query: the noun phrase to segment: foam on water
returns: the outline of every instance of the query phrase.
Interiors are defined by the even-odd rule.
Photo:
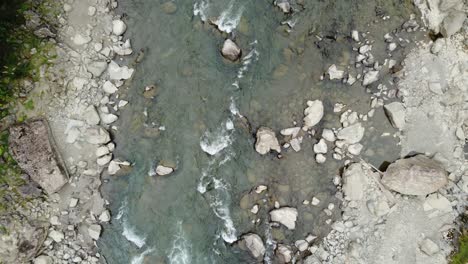
[[[233,12],[234,4],[234,0],[230,2],[228,9],[222,12],[218,19],[217,18],[216,23],[217,25],[219,30],[227,33],[231,33],[232,31],[236,29],[240,21],[244,8],[240,7],[237,11]]]
[[[147,249],[140,254],[141,255],[136,256],[131,259],[131,264],[143,264],[144,258],[149,254],[153,252],[155,250],[152,248],[148,249]]]
[[[200,16],[200,18],[204,23],[207,19],[207,15],[206,13],[208,9],[209,5],[210,4],[206,1],[203,0],[194,4],[194,9],[193,14],[196,16]]]
[[[202,150],[210,155],[215,155],[221,151],[229,146],[232,142],[231,138],[231,134],[223,127],[219,129],[214,133],[212,133],[208,131],[206,131],[202,138],[200,142],[200,146]]]
[[[127,205],[127,201],[126,199],[121,203],[123,204],[119,207],[118,212],[118,213],[115,218],[116,220],[120,220],[125,213],[126,211]]]
[[[274,252],[274,250],[276,247],[276,243],[273,238],[272,235],[271,231],[271,227],[268,223],[266,226],[265,233],[266,240],[265,243],[266,247],[266,251],[264,257],[264,263],[269,264],[271,264]]]
[[[254,47],[252,49],[243,59],[242,57],[242,67],[238,70],[237,77],[238,79],[242,79],[243,78],[245,73],[249,70],[249,65],[253,62],[258,61],[260,53],[257,50],[255,46],[258,43],[256,39],[255,41],[249,44]],[[236,82],[236,85],[232,84],[235,86],[238,88],[239,88],[238,82]]]
[[[185,237],[185,235],[182,228],[182,223],[180,220],[178,223],[178,231],[173,241],[171,250],[169,254],[168,253],[169,263],[172,264],[187,264],[191,263],[191,246],[189,242]]]
[[[129,225],[127,221],[128,220],[124,220],[123,225],[123,230],[122,234],[126,239],[134,244],[139,248],[142,248],[146,243],[146,237],[140,236],[137,234],[135,228]]]

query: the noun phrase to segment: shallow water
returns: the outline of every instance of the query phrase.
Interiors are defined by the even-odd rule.
[[[281,160],[272,155],[260,156],[253,150],[254,140],[253,132],[260,126],[268,126],[276,131],[293,126],[292,121],[301,122],[306,101],[318,99],[324,101],[327,114],[317,128],[339,127],[339,117],[330,110],[337,101],[352,106],[353,110],[364,113],[369,110],[370,98],[359,85],[349,86],[336,82],[320,81],[319,77],[331,63],[347,65],[351,55],[351,40],[347,37],[351,29],[368,29],[382,34],[383,26],[392,29],[407,17],[410,10],[406,2],[392,1],[311,1],[295,6],[302,10],[291,17],[284,15],[268,1],[229,0],[211,1],[174,1],[178,9],[172,14],[165,13],[161,1],[121,0],[119,9],[125,13],[129,29],[125,36],[131,39],[134,50],[145,49],[145,57],[138,66],[133,80],[121,97],[131,102],[123,111],[115,140],[118,145],[115,155],[135,163],[128,175],[110,178],[110,183],[104,186],[105,196],[110,200],[113,217],[112,225],[106,227],[99,247],[109,263],[251,263],[252,259],[244,252],[229,244],[245,232],[254,232],[262,236],[264,241],[269,237],[278,242],[292,242],[309,234],[322,235],[329,229],[324,223],[329,217],[322,212],[329,202],[336,202],[332,180],[342,165],[330,157],[325,165],[315,164],[312,148],[317,139],[313,137],[305,139],[300,152],[286,151]],[[257,217],[263,220],[275,202],[299,208],[298,227],[293,231],[276,228],[270,229],[264,221],[252,225],[255,216],[248,211],[256,202],[262,206]],[[369,129],[365,140],[376,145],[378,150],[364,150],[364,157],[377,166],[390,157],[399,155],[393,138],[378,138],[382,131],[390,129],[389,123],[369,123],[375,129]],[[218,52],[227,35],[201,20],[219,16],[224,31],[232,32],[243,51],[243,60],[238,63],[227,63]],[[159,162],[170,163],[177,167],[175,173],[164,177],[150,176]],[[384,25],[366,26],[383,13],[396,18]],[[159,89],[154,99],[143,98],[144,86],[155,84]],[[269,195],[249,195],[250,190],[261,183],[269,186]],[[301,201],[317,196],[322,201],[319,207],[304,206]],[[289,34],[287,26],[280,23],[290,19],[297,24]],[[376,113],[376,118],[385,119],[382,111]],[[251,128],[245,123],[248,118]],[[316,35],[324,37],[320,41]]]

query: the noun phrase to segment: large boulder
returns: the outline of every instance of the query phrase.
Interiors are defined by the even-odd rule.
[[[229,60],[234,61],[238,60],[240,58],[241,54],[241,50],[237,45],[236,43],[229,39],[226,39],[223,45],[221,52],[223,56],[224,57]]]
[[[68,175],[65,167],[58,153],[54,147],[52,136],[49,132],[49,127],[45,120],[35,120],[13,126],[10,128],[9,147],[11,154],[23,171],[29,175],[33,181],[37,183],[49,194],[59,191],[68,181]]]
[[[288,207],[281,207],[283,208],[275,209],[269,212],[271,221],[280,223],[281,224],[285,226],[290,230],[296,229],[295,228],[295,223],[297,219],[298,213],[297,209],[296,208]]]
[[[274,131],[269,128],[265,127],[260,127],[257,132],[256,135],[257,140],[256,141],[255,148],[258,153],[262,155],[266,154],[270,152],[270,150],[274,150],[279,153],[281,152],[281,148],[277,139]]]
[[[243,235],[241,243],[243,243],[243,245],[251,254],[254,258],[263,258],[264,255],[266,250],[263,242],[260,236],[256,234],[252,233],[248,233],[250,234]]]
[[[440,162],[429,158],[423,155],[418,155],[410,158],[398,160],[390,165],[385,172],[381,181],[384,186],[399,193],[409,195],[426,195],[435,192],[448,183],[448,178],[447,173]]]

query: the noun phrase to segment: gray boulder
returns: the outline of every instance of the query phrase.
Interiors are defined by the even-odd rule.
[[[262,155],[266,154],[271,151],[269,150],[274,150],[279,153],[281,152],[281,148],[277,139],[274,131],[269,128],[265,127],[260,127],[257,132],[256,135],[257,140],[256,141],[255,148],[258,153]]]
[[[238,44],[234,43],[231,39],[226,39],[223,45],[221,52],[223,56],[224,57],[229,60],[231,61],[235,61],[239,59],[241,55],[241,49],[236,45]]]
[[[256,234],[252,233],[248,233],[250,234],[243,235],[242,238],[242,242],[244,245],[246,249],[248,249],[252,256],[256,258],[263,258],[264,255],[266,250],[262,240],[261,237]]]
[[[418,155],[410,158],[398,160],[390,165],[385,172],[381,181],[383,185],[392,190],[407,195],[426,195],[435,192],[448,183],[448,178],[447,173],[442,164],[439,162],[422,155]]]
[[[24,172],[26,173],[49,194],[59,191],[68,181],[68,175],[65,167],[58,153],[54,147],[52,136],[49,131],[49,127],[45,120],[35,120],[14,126],[10,128],[9,148],[13,157]]]
[[[296,229],[295,228],[295,224],[297,219],[298,213],[298,212],[296,208],[288,207],[283,207],[281,208],[272,210],[270,213],[270,217],[271,221],[280,223],[281,224],[285,226],[290,230]]]

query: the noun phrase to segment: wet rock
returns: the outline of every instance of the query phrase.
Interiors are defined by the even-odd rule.
[[[290,3],[286,0],[276,0],[274,4],[281,9],[282,12],[286,14],[291,12],[291,8]]]
[[[96,224],[93,224],[88,227],[88,233],[91,238],[95,240],[98,240],[100,236],[101,232],[102,229],[100,225]]]
[[[146,86],[144,92],[143,91],[143,96],[148,99],[150,99],[154,98],[157,94],[159,89],[158,88],[156,85],[148,85],[150,86]]]
[[[398,160],[390,165],[385,172],[382,178],[382,184],[388,188],[399,193],[409,195],[426,195],[435,192],[448,183],[447,173],[440,162],[434,160],[422,155],[418,155],[410,158]]]
[[[115,161],[111,161],[109,164],[108,169],[108,174],[111,175],[115,175],[121,168],[119,163]]]
[[[288,207],[281,207],[283,208],[275,209],[269,212],[271,221],[280,223],[281,224],[285,226],[290,230],[296,229],[295,228],[295,223],[297,219],[298,213],[297,209],[296,208]]]
[[[430,256],[434,255],[435,253],[439,252],[439,246],[429,238],[425,238],[420,244],[420,247],[421,251]]]
[[[231,61],[235,61],[239,59],[241,55],[241,50],[237,45],[236,43],[229,39],[226,39],[223,45],[221,52],[224,58],[225,58]]]
[[[166,2],[162,4],[162,9],[165,13],[170,14],[172,14],[176,12],[177,10],[177,6],[174,2],[170,1]]]
[[[347,167],[344,171],[342,176],[343,184],[342,188],[346,199],[351,201],[356,200],[361,200],[364,195],[364,187],[368,184],[368,180],[364,171],[361,164],[357,163],[353,163]]]
[[[346,142],[345,143],[349,144],[353,144],[357,143],[362,139],[364,135],[365,129],[361,124],[362,123],[357,123],[350,126],[344,128],[337,132],[337,138],[342,140]]]
[[[121,20],[116,20],[112,21],[112,31],[116,36],[120,36],[121,35],[126,31],[127,27],[125,23]]]
[[[368,71],[364,76],[362,85],[365,86],[367,86],[377,81],[379,77],[379,72],[377,71]]]
[[[444,19],[442,24],[441,33],[446,37],[450,37],[461,29],[466,18],[466,13],[462,11],[452,11],[454,12],[450,12],[448,16]]]
[[[52,136],[49,133],[49,127],[45,120],[35,120],[14,126],[10,127],[9,147],[11,154],[23,171],[26,173],[49,194],[59,191],[68,181],[68,176],[61,158],[54,148]]]
[[[276,249],[275,253],[277,257],[280,261],[282,263],[290,263],[292,259],[293,253],[289,247],[285,245],[281,244],[279,244]]]
[[[256,141],[255,148],[258,153],[262,155],[264,155],[268,153],[272,150],[273,150],[279,153],[281,152],[281,148],[277,139],[274,131],[269,128],[265,127],[260,127],[257,132],[256,137]]]
[[[168,175],[174,172],[174,168],[166,166],[160,165],[159,164],[156,168],[156,174],[160,176],[163,176]]]
[[[112,61],[109,64],[108,68],[109,76],[111,80],[125,80],[131,78],[133,74],[134,70],[135,69],[131,69],[126,66],[124,66],[120,67],[116,62]]]
[[[243,235],[242,238],[242,242],[249,251],[254,258],[263,258],[263,257],[265,253],[265,247],[261,238],[261,237],[256,234],[250,233],[249,234]]]
[[[264,185],[260,185],[255,188],[255,192],[258,194],[262,193],[262,192],[267,190],[268,188],[268,187]]]
[[[392,102],[392,103],[385,105],[384,108],[385,112],[391,123],[394,128],[400,129],[400,130],[404,128],[406,122],[405,120],[406,110],[403,104],[399,102]]]
[[[316,144],[314,144],[313,148],[314,152],[318,154],[320,153],[325,154],[323,153],[327,153],[328,149],[327,145],[324,139],[320,139],[320,141]]]
[[[324,113],[324,107],[322,101],[318,100],[313,100],[315,101],[308,101],[307,104],[308,107],[304,110],[304,114],[305,116],[303,122],[304,120],[304,126],[307,130],[319,123],[323,117]]]
[[[327,72],[329,76],[330,80],[338,79],[339,80],[343,79],[345,75],[345,73],[343,70],[339,70],[336,66],[335,63],[328,68]]]
[[[104,210],[106,211],[103,211],[100,215],[98,219],[100,220],[98,221],[105,222],[109,222],[111,218],[110,216],[110,212],[108,210]]]

